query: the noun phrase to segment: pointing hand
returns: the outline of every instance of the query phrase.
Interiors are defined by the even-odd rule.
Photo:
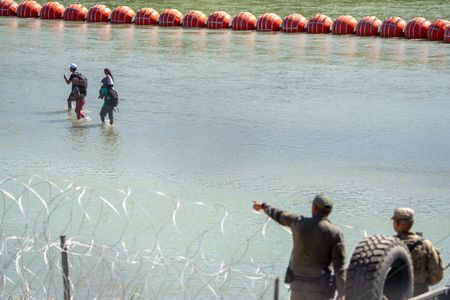
[[[262,203],[258,201],[254,200],[253,203],[253,207],[256,211],[260,211],[262,208]]]

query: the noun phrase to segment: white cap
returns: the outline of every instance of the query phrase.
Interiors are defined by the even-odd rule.
[[[77,65],[75,63],[71,63],[69,66],[70,69],[77,69]]]

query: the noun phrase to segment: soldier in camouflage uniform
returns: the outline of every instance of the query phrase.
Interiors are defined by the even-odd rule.
[[[410,208],[396,208],[392,217],[394,229],[397,233],[396,237],[403,241],[406,244],[410,251],[413,263],[414,277],[414,296],[425,293],[429,290],[427,286],[436,284],[442,280],[444,267],[443,262],[438,252],[430,241],[423,239],[421,233],[418,233],[411,231],[414,221],[415,216],[414,211]]]
[[[345,288],[345,250],[343,236],[339,228],[332,224],[327,218],[331,211],[333,206],[332,200],[326,195],[320,194],[315,197],[312,204],[312,217],[308,218],[300,215],[291,214],[273,207],[266,203],[254,201],[253,208],[257,211],[263,210],[267,215],[280,224],[291,228],[293,240],[293,249],[291,255],[290,262],[286,274],[285,282],[290,283],[291,293],[291,300],[323,300],[333,298],[335,291],[337,285],[338,299],[343,300]],[[331,263],[333,266],[335,276],[331,276]],[[332,278],[335,278],[335,285],[330,283]]]

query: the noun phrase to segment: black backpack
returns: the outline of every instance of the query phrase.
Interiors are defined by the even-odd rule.
[[[117,91],[112,88],[110,88],[108,92],[108,96],[110,100],[111,105],[114,107],[118,106],[119,99]]]
[[[78,87],[79,87],[81,92],[85,94],[87,94],[88,81],[87,77],[83,75],[80,73],[76,73],[76,77],[77,76],[79,80]]]

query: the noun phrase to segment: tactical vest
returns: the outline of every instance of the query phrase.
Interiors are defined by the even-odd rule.
[[[420,284],[427,285],[433,285],[442,280],[444,267],[443,268],[443,263],[439,253],[432,244],[431,242],[422,238],[421,233],[409,233],[405,235],[403,234],[397,235],[407,246],[409,248],[413,263],[414,275],[414,281],[416,285]]]
[[[427,250],[424,244],[424,240],[421,236],[416,234],[415,236],[407,240],[403,240],[406,245],[410,251],[411,257],[413,262],[414,278],[414,283],[426,283],[427,275],[428,273],[427,268],[429,255]]]

